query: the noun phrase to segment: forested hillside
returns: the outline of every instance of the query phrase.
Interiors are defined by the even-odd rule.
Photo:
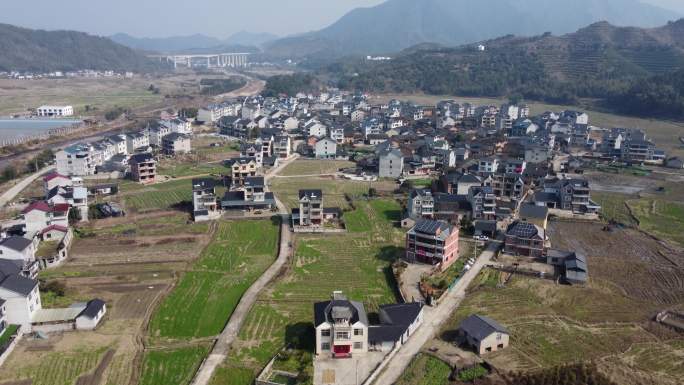
[[[84,69],[147,72],[163,69],[160,64],[129,48],[118,44],[106,38],[73,31],[55,31],[33,30],[0,23],[0,71],[24,71],[41,72],[79,70]]]

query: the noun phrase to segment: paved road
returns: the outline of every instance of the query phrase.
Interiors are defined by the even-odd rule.
[[[4,193],[0,197],[0,207],[3,207],[11,201],[34,181],[46,173],[54,169],[54,166],[48,166],[35,173],[30,175],[19,182]]]
[[[436,333],[440,331],[442,326],[454,312],[465,296],[465,291],[474,278],[478,275],[482,268],[490,262],[496,251],[500,246],[500,242],[494,241],[482,252],[476,261],[472,269],[468,271],[452,290],[447,295],[437,307],[425,307],[424,323],[418,329],[405,345],[402,346],[393,358],[389,360],[381,374],[377,377],[373,383],[375,385],[393,385],[403,373],[414,357],[429,340],[433,338]]]
[[[287,261],[291,253],[291,233],[289,228],[288,209],[275,197],[279,213],[281,217],[280,244],[277,259],[258,280],[254,282],[242,297],[225,328],[219,336],[210,354],[202,364],[192,381],[192,385],[207,385],[217,367],[226,360],[231,345],[237,337],[240,329],[259,294],[278,273]],[[283,162],[277,167],[269,171],[265,177],[266,183],[290,162],[297,156]]]

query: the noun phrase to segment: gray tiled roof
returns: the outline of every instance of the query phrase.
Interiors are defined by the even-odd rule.
[[[26,296],[38,285],[38,281],[15,274],[8,276],[0,283],[0,287],[7,290]]]
[[[16,251],[20,252],[24,250],[32,244],[32,241],[26,238],[17,236],[13,236],[0,240],[0,245]]]
[[[459,328],[468,335],[480,341],[496,332],[509,334],[508,330],[497,322],[488,317],[479,315],[471,315],[460,323]]]

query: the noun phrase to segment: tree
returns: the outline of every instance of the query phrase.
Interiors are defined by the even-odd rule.
[[[74,225],[81,221],[82,219],[81,213],[79,209],[78,209],[73,208],[69,210],[68,219],[70,225]]]
[[[368,191],[368,196],[372,198],[377,196],[377,191],[376,189],[371,187]]]

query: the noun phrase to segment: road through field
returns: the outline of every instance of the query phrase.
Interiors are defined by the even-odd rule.
[[[54,166],[49,166],[42,169],[37,172],[30,175],[25,178],[12,187],[0,196],[0,207],[4,207],[8,203],[14,199],[18,194],[26,188],[34,181],[46,173],[54,169]]]
[[[289,227],[289,217],[287,208],[276,196],[276,202],[281,219],[280,240],[278,255],[276,260],[259,279],[254,282],[241,298],[239,303],[206,360],[202,363],[191,384],[196,385],[208,385],[215,370],[227,357],[231,345],[237,337],[240,329],[259,294],[278,273],[287,261],[291,251],[291,233]],[[286,167],[289,163],[298,157],[294,156],[268,172],[265,177],[266,183]]]
[[[396,383],[399,378],[419,351],[441,328],[464,299],[466,289],[479,273],[483,267],[487,265],[501,245],[500,241],[494,241],[481,253],[472,267],[446,296],[437,307],[425,307],[424,322],[407,342],[398,351],[395,355],[383,363],[385,365],[380,374],[374,379],[370,378],[363,384],[390,385]]]

